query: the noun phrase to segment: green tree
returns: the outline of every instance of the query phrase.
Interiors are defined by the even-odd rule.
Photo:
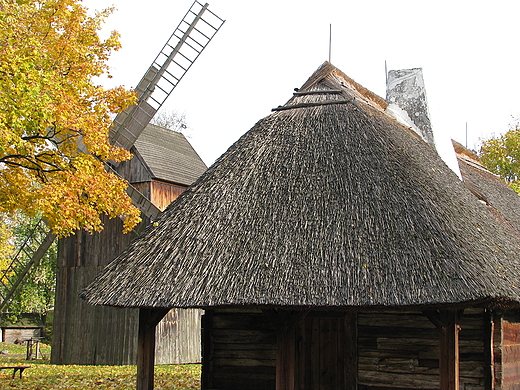
[[[39,313],[44,314],[54,306],[56,281],[57,241],[55,241],[39,262],[33,266],[4,309],[13,314],[28,313]],[[45,230],[32,228],[39,222],[39,217],[29,217],[21,213],[17,213],[13,216],[1,215],[5,230],[9,238],[10,249],[0,255],[1,288],[3,296],[14,283],[18,272],[29,262],[31,254],[39,245],[45,235]],[[27,252],[23,251],[18,252],[24,243],[33,250]],[[17,254],[16,261],[12,261]]]
[[[520,194],[520,124],[517,122],[509,131],[498,137],[494,137],[483,142],[480,154],[480,159],[483,165],[491,171],[495,173],[505,180],[516,192]]]

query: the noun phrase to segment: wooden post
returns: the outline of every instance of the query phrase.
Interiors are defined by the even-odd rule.
[[[138,347],[137,364],[137,383],[136,390],[153,390],[154,386],[154,373],[155,351],[155,330],[156,326],[164,316],[168,313],[169,309],[149,309],[141,308],[139,311]]]
[[[214,310],[205,310],[204,314],[201,319],[202,325],[202,368],[201,379],[202,389],[209,389],[213,388],[213,373],[212,366],[213,345],[212,341],[213,325],[213,318]]]
[[[344,383],[343,383],[345,390],[356,390],[358,387],[357,383],[358,381],[358,362],[357,339],[358,338],[357,331],[357,313],[353,312],[347,312],[344,321],[345,326],[344,333],[343,342],[339,344],[339,348],[343,348],[344,360]]]
[[[458,324],[459,320],[459,314],[457,310],[439,310],[439,319],[442,325],[440,332],[440,358],[439,362],[440,372],[440,390],[459,390],[459,384],[460,380],[459,371],[459,332],[460,328]]]

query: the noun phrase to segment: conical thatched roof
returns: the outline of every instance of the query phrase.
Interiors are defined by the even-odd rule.
[[[452,141],[455,150],[457,154],[457,159],[466,187],[481,201],[497,220],[501,224],[511,233],[520,239],[520,196],[515,192],[498,176],[487,169],[480,163],[477,155],[459,143]]]
[[[427,144],[384,112],[385,101],[354,82],[332,65],[325,63],[284,106],[260,121],[242,137],[189,189],[167,208],[155,225],[151,226],[108,266],[81,295],[88,303],[129,307],[207,307],[223,305],[308,306],[331,307],[385,305],[394,306],[445,304],[494,300],[520,301],[519,289],[513,284],[520,283],[517,267],[519,242],[500,227],[477,199],[473,196]]]

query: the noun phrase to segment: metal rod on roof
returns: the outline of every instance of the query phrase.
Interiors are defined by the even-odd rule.
[[[465,144],[466,148],[468,148],[468,125],[466,121],[466,146]]]
[[[330,24],[329,27],[329,63],[331,63],[331,49],[332,33],[332,24]]]

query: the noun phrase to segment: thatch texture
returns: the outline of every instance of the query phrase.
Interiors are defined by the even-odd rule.
[[[519,289],[513,284],[520,282],[516,266],[519,250],[518,241],[501,228],[480,203],[441,160],[432,148],[384,112],[385,101],[359,86],[330,64],[326,62],[285,105],[285,110],[277,111],[260,121],[234,144],[192,187],[168,207],[154,226],[150,227],[104,270],[81,295],[88,303],[130,307],[208,307],[226,305],[305,306],[321,307],[430,305],[492,300],[520,301]],[[337,104],[318,104],[332,100],[342,101]]]
[[[515,192],[498,176],[490,171],[480,164],[478,157],[472,152],[459,143],[453,141],[460,169],[466,186],[488,209],[503,226],[511,233],[520,239],[520,196]]]

